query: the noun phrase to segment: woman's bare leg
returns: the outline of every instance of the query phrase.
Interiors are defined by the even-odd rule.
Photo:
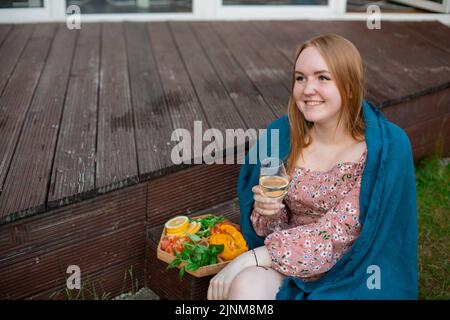
[[[255,267],[249,267],[240,272],[233,281],[231,285],[228,297],[229,300],[274,300],[283,280],[286,277],[271,268]]]

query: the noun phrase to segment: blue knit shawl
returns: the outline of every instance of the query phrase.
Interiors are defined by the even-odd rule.
[[[294,277],[287,277],[283,282],[276,299],[417,299],[418,291],[418,245],[417,241],[418,233],[414,166],[411,147],[408,137],[402,129],[387,120],[380,111],[364,100],[363,105],[367,151],[366,163],[363,173],[360,194],[360,221],[362,228],[360,235],[351,248],[321,279],[313,282],[306,282]],[[264,245],[264,238],[257,236],[249,220],[253,205],[252,187],[259,182],[259,158],[256,164],[249,164],[249,153],[244,164],[242,165],[238,182],[238,194],[241,214],[240,221],[244,236],[251,249]],[[287,116],[283,116],[270,124],[268,129],[279,129],[280,144],[279,148],[280,158],[286,160],[290,147],[290,130]],[[271,150],[270,133],[266,150]],[[258,141],[252,148],[257,148],[262,141]]]

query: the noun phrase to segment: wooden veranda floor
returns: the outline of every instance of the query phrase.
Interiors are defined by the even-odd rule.
[[[182,168],[171,163],[170,152],[176,143],[169,141],[174,128],[193,130],[194,120],[202,120],[203,129],[263,128],[271,121],[285,113],[290,89],[290,78],[294,49],[300,42],[320,33],[334,32],[349,38],[360,49],[366,64],[367,98],[382,108],[387,116],[406,130],[412,142],[416,159],[431,152],[439,135],[446,137],[444,148],[448,152],[450,96],[450,28],[435,22],[383,22],[381,30],[368,30],[363,22],[196,22],[83,24],[80,31],[68,30],[63,24],[0,25],[0,218],[3,223],[163,175]]]

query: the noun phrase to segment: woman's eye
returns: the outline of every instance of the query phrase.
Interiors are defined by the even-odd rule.
[[[329,80],[331,79],[325,76],[321,75],[320,77],[319,75],[319,80],[323,81],[328,80]]]
[[[304,77],[302,76],[297,76],[296,79],[296,81],[303,81],[304,79]]]

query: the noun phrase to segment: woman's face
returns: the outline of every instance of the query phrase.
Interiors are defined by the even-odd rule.
[[[293,92],[295,100],[297,106],[304,116],[306,120],[316,123],[324,124],[328,123],[332,124],[337,122],[338,117],[341,106],[341,96],[327,65],[317,49],[314,47],[308,47],[301,52],[296,62],[295,69],[295,82]]]

